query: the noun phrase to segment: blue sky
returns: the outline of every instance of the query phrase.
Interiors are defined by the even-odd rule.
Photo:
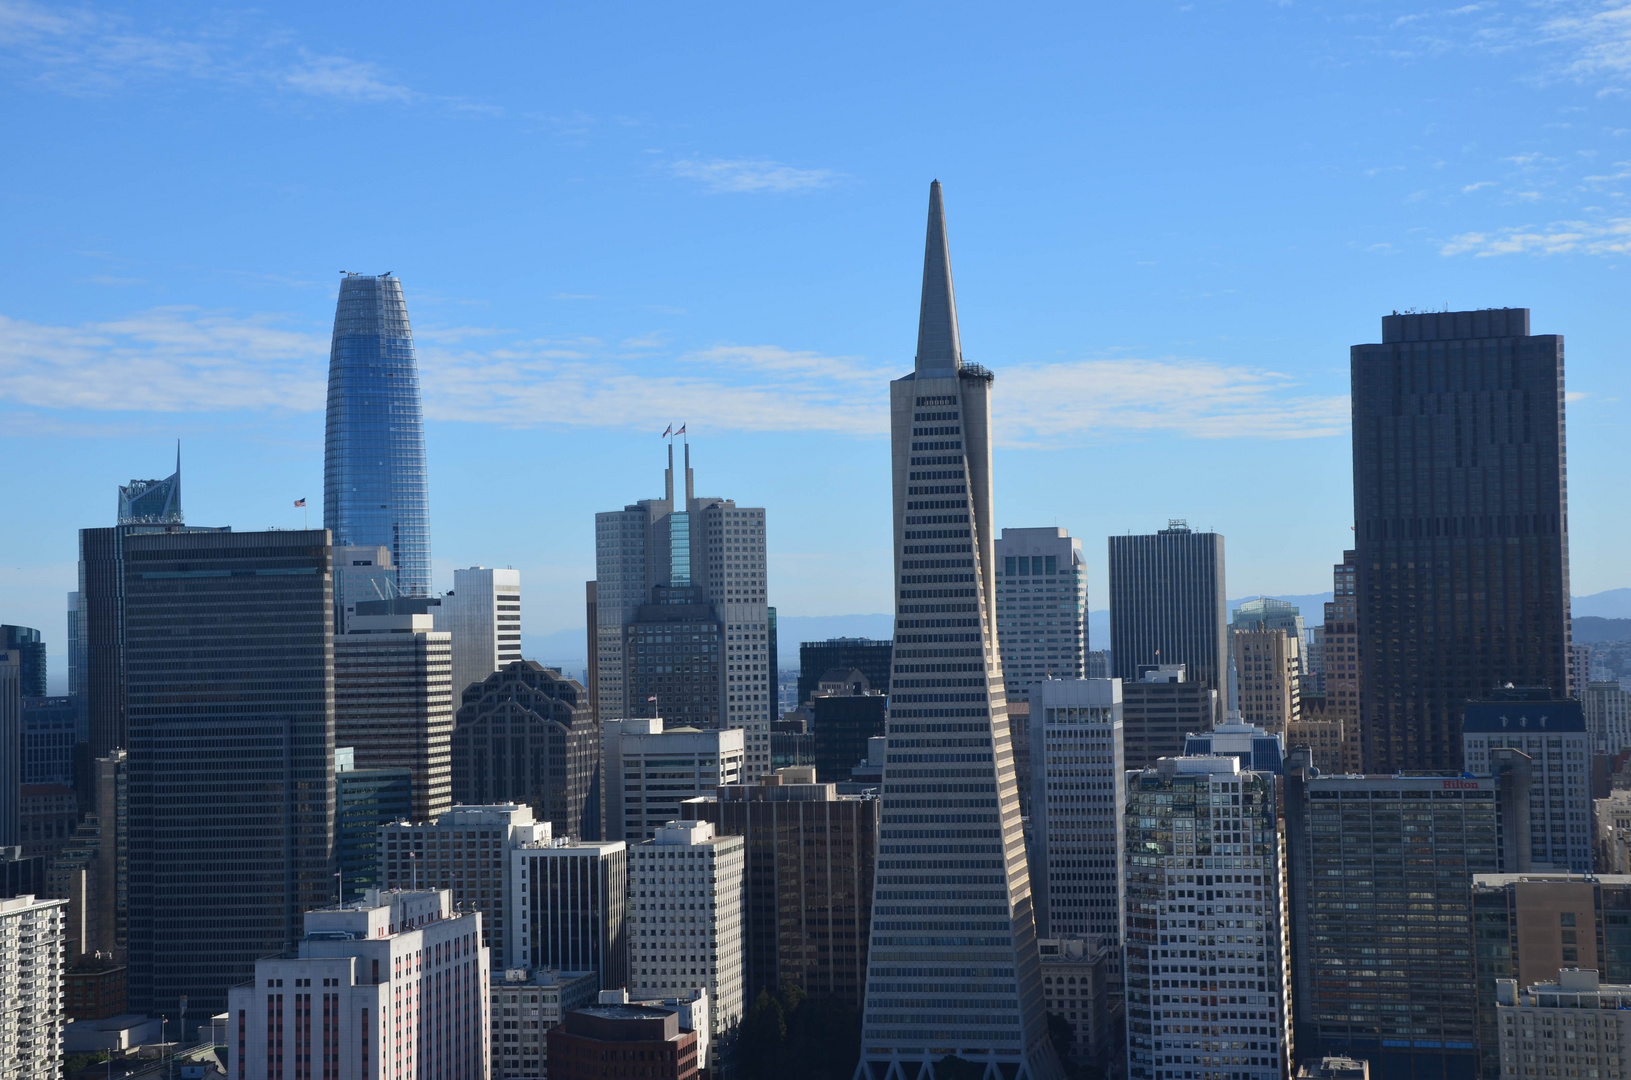
[[[1182,518],[1227,534],[1230,594],[1322,592],[1351,532],[1346,348],[1377,337],[1382,313],[1413,308],[1531,306],[1535,331],[1567,335],[1574,592],[1624,587],[1626,342],[1623,327],[1631,241],[1631,7],[1569,1],[1428,6],[1365,2],[1048,5],[282,5],[257,11],[178,4],[82,6],[0,1],[0,456],[0,619],[40,626],[59,645],[78,527],[111,523],[117,483],[167,473],[175,438],[183,439],[188,520],[245,528],[301,524],[294,498],[321,503],[322,382],[338,271],[395,272],[403,279],[425,380],[437,583],[462,564],[514,565],[525,573],[527,631],[539,635],[581,625],[582,581],[592,573],[592,513],[659,492],[662,428],[688,422],[701,492],[770,508],[770,598],[794,616],[889,611],[886,381],[911,365],[928,180],[944,181],[966,356],[997,371],[997,516],[1007,526],[1061,524],[1085,540],[1095,608],[1104,596],[1104,536]]]

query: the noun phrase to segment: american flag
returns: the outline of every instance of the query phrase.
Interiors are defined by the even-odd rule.
[[[294,507],[299,508],[304,508],[307,504],[307,500],[303,498],[298,500],[294,501]]]

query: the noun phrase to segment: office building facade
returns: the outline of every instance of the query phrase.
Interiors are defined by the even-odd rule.
[[[769,725],[777,710],[777,682],[771,659],[772,631],[766,584],[766,520],[763,508],[738,507],[733,500],[696,495],[688,444],[684,448],[683,499],[676,499],[673,442],[669,443],[663,498],[643,500],[596,516],[595,667],[599,683],[596,694],[601,720],[652,717],[650,697],[656,693],[659,712],[667,709],[666,697],[689,710],[674,717],[699,725],[746,731],[747,771],[756,776],[769,770]],[[685,612],[665,613],[659,609],[670,604],[685,606]],[[703,649],[716,644],[718,650],[708,657]]]
[[[1155,767],[1128,774],[1125,822],[1125,1003],[1128,1075],[1133,1080],[1226,1076],[1249,1080],[1277,1080],[1289,1075],[1293,1054],[1290,982],[1284,880],[1275,810],[1275,777],[1242,770],[1236,758],[1180,757],[1160,760]]]
[[[349,619],[356,615],[358,603],[374,604],[396,600],[400,595],[396,569],[393,563],[390,548],[384,545],[337,546],[334,551],[335,631],[336,636],[347,634]]]
[[[0,650],[15,651],[18,655],[21,696],[40,698],[47,697],[47,656],[46,647],[39,630],[27,627],[5,624],[0,624]]]
[[[494,967],[508,967],[509,898],[512,894],[513,850],[537,838],[550,836],[547,824],[536,823],[529,805],[503,804],[484,806],[456,806],[433,821],[421,823],[396,822],[381,829],[380,876],[386,889],[417,892],[422,889],[445,889],[458,909],[481,913],[482,943],[490,949]]]
[[[1078,679],[1084,677],[1085,655],[1088,649],[1087,618],[1088,592],[1087,574],[1079,539],[1070,537],[1064,528],[1004,528],[995,542],[999,644],[1004,663],[1004,684],[1011,702],[1029,701],[1033,685],[1045,679]]]
[[[746,967],[745,1001],[754,1001],[762,990],[776,995],[784,984],[794,984],[810,997],[835,998],[859,1009],[864,991],[878,839],[878,800],[875,795],[839,796],[833,783],[815,783],[808,767],[782,770],[756,784],[723,785],[716,795],[687,800],[681,807],[682,820],[707,821],[719,835],[742,836],[746,845],[746,889],[743,932]]]
[[[431,592],[428,483],[420,387],[415,350],[400,281],[391,274],[376,276],[348,273],[340,282],[331,346],[326,418],[323,521],[337,547],[384,546],[390,549],[400,593],[422,598]]]
[[[408,769],[414,781],[412,820],[432,819],[451,807],[451,741],[453,722],[450,634],[433,630],[429,615],[350,616],[347,631],[334,639],[335,742],[352,747],[357,769]]]
[[[1018,1080],[1053,1080],[1061,1070],[1047,1036],[1035,932],[1035,910],[1023,837],[997,627],[991,440],[992,373],[962,360],[941,189],[937,181],[931,187],[917,353],[913,371],[890,384],[896,615],[878,873],[875,888],[858,1080],[883,1080],[893,1069],[913,1078],[952,1051],[1007,1070]],[[970,853],[980,850],[980,875],[952,871],[939,856]],[[974,844],[937,842],[948,823]],[[918,907],[918,899],[942,896],[955,902]]]
[[[681,804],[688,799],[712,793],[718,786],[743,782],[745,769],[744,732],[736,730],[667,729],[661,719],[641,720],[605,721],[602,726],[602,788],[605,799],[603,837],[636,844],[651,838],[668,822],[680,819]]]
[[[1561,969],[1576,968],[1598,971],[1606,983],[1631,983],[1631,875],[1587,876],[1551,873],[1476,875],[1473,880],[1472,893],[1482,1074],[1488,1080],[1501,1077],[1497,990],[1500,979],[1515,980],[1520,987],[1555,981]]]
[[[1121,685],[1117,679],[1083,680],[1047,680],[1034,686],[1030,704],[1031,808],[1039,935],[1048,938],[1095,938],[1119,949],[1121,938],[1121,898],[1122,836],[1120,818],[1125,798],[1125,767],[1122,742]],[[1113,963],[1112,972],[1119,977],[1120,963]]]
[[[744,978],[746,969],[743,937],[746,884],[745,840],[740,836],[720,835],[705,821],[674,821],[661,827],[653,838],[629,848],[629,994],[637,998],[661,998],[687,994],[695,988],[706,989],[711,1008],[711,1035],[717,1040],[733,1032],[745,1012]]]
[[[1162,757],[1181,756],[1189,734],[1209,730],[1219,715],[1219,692],[1206,684],[1190,680],[1183,664],[1148,669],[1135,681],[1122,681],[1123,755],[1128,770],[1151,767]]]
[[[473,567],[454,570],[454,591],[440,598],[440,604],[433,609],[436,629],[452,635],[452,681],[454,698],[458,701],[468,687],[485,679],[493,672],[522,659],[520,572],[515,570]]]
[[[520,802],[530,805],[538,820],[548,820],[557,835],[585,839],[593,824],[592,789],[596,764],[596,739],[584,686],[532,661],[516,661],[465,688],[452,741],[453,803],[473,806]]]
[[[257,533],[202,532],[140,533],[124,537],[123,640],[128,748],[128,930],[131,1007],[148,1013],[169,1012],[185,994],[195,1009],[221,1010],[228,987],[250,976],[256,960],[299,938],[301,914],[334,896],[334,724],[331,548],[324,530]]]
[[[1592,748],[1580,701],[1555,698],[1550,690],[1508,689],[1487,691],[1482,700],[1465,704],[1461,726],[1466,770],[1479,775],[1493,772],[1492,752],[1505,747],[1528,755],[1532,777],[1528,805],[1531,868],[1589,873],[1593,870],[1590,765]]]
[[[818,685],[804,709],[808,715],[816,777],[823,782],[840,782],[848,779],[854,766],[866,757],[867,740],[885,734],[888,697],[873,688],[859,669],[833,669]]]
[[[1299,681],[1301,676],[1300,638],[1295,634],[1279,628],[1268,628],[1259,624],[1256,628],[1232,630],[1230,634],[1236,671],[1237,701],[1235,705],[1244,721],[1276,734],[1283,734],[1301,718]]]
[[[250,1080],[314,1077],[313,1058],[327,1080],[390,1080],[397,1077],[439,1075],[451,1080],[489,1080],[489,962],[481,943],[480,914],[455,910],[448,891],[388,892],[372,890],[360,901],[341,907],[327,907],[306,912],[304,930],[295,949],[256,961],[252,979],[231,989],[227,1011],[227,1075]]]
[[[1478,1005],[1472,939],[1472,877],[1500,871],[1503,792],[1497,779],[1453,774],[1402,776],[1316,776],[1298,766],[1288,772],[1285,806],[1298,1045],[1304,1055],[1340,1054],[1369,1060],[1384,1076],[1470,1078],[1477,1069]],[[1416,916],[1431,911],[1432,921]]]
[[[22,784],[75,784],[74,767],[74,749],[83,734],[79,704],[73,697],[25,697],[21,704],[22,757]]]
[[[591,1005],[566,1012],[563,1024],[548,1033],[549,1075],[555,1080],[602,1080],[609,1061],[645,1062],[650,1075],[668,1080],[695,1080],[703,1063],[698,1052],[699,1032],[682,1028],[678,1013],[666,1008],[628,1002]]]
[[[1324,716],[1342,726],[1342,755],[1340,772],[1361,773],[1364,765],[1360,690],[1362,683],[1357,632],[1357,554],[1353,551],[1344,551],[1343,562],[1333,565],[1333,600],[1324,603],[1323,662]]]
[[[1602,982],[1598,971],[1568,967],[1542,983],[1525,986],[1514,980],[1499,980],[1496,1009],[1499,1073],[1503,1077],[1545,1076],[1550,1073],[1623,1077],[1631,1066],[1631,984]]]
[[[1594,753],[1613,755],[1631,746],[1631,692],[1623,688],[1618,681],[1605,681],[1588,682],[1581,698],[1585,720]]]
[[[1126,683],[1136,681],[1147,668],[1184,664],[1189,679],[1221,693],[1225,692],[1229,653],[1226,622],[1224,538],[1219,534],[1192,532],[1185,521],[1175,519],[1154,535],[1109,537],[1109,580],[1111,623],[1111,655],[1114,676]]]
[[[336,827],[335,846],[340,900],[345,903],[360,898],[367,890],[384,886],[380,875],[381,827],[390,823],[413,819],[413,773],[407,769],[356,769],[350,747],[337,747],[335,772],[336,794]]]
[[[21,656],[16,650],[0,650],[0,847],[19,845],[23,838],[23,734],[21,682]]]
[[[622,841],[583,842],[553,836],[547,825],[534,831],[511,852],[507,959],[512,966],[594,973],[597,988],[628,985],[627,903],[629,883],[627,845]]]
[[[1561,335],[1531,335],[1527,308],[1383,316],[1381,343],[1352,346],[1352,414],[1358,617],[1366,771],[1461,768],[1463,704],[1502,684],[1550,687],[1558,698],[1567,695],[1570,636],[1563,352]]]
[[[547,1032],[562,1025],[565,1013],[596,1001],[599,984],[594,972],[565,972],[520,967],[494,971],[490,997],[492,1059],[490,1072],[494,1080],[548,1076]]]
[[[866,638],[832,638],[822,641],[803,642],[800,646],[796,705],[807,703],[825,674],[835,669],[860,671],[866,678],[870,688],[888,695],[893,642]]]

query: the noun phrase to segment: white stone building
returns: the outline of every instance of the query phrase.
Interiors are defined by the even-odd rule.
[[[471,683],[479,682],[508,663],[522,659],[520,572],[512,569],[472,568],[454,570],[454,589],[433,609],[435,630],[452,633],[452,707],[457,712],[464,691]]]
[[[1059,527],[1040,528],[1004,528],[994,544],[996,565],[998,632],[1005,684],[1010,702],[1030,701],[1034,686],[1044,679],[1080,679],[1086,674],[1088,582],[1080,540]]]
[[[438,1076],[450,1080],[489,1080],[489,956],[481,946],[480,913],[454,911],[450,892],[443,890],[412,892],[370,890],[360,902],[305,913],[305,935],[294,954],[258,960],[253,982],[230,989],[227,1023],[228,1076],[245,1080],[397,1080],[418,1076]]]
[[[596,1001],[599,983],[594,971],[566,972],[526,966],[493,970],[490,997],[492,1059],[490,1072],[494,1080],[547,1076],[547,1031],[563,1023],[565,1012]]]
[[[712,823],[700,821],[671,821],[658,830],[654,838],[629,849],[629,992],[632,999],[686,997],[696,988],[705,988],[711,1005],[711,1031],[716,1039],[734,1029],[744,1014],[745,953],[744,926],[746,854],[742,836],[716,835]]]
[[[1624,1078],[1631,1067],[1631,985],[1602,985],[1595,969],[1562,968],[1555,983],[1533,985],[1521,990],[1513,979],[1496,979],[1496,1007],[1501,1077],[1515,1080],[1532,1077],[1581,1077]]]
[[[712,794],[719,785],[744,782],[745,736],[742,730],[701,730],[693,728],[666,728],[661,718],[606,721],[602,723],[603,837],[625,840],[632,844],[652,838],[663,825],[680,817],[680,803],[687,799]]]

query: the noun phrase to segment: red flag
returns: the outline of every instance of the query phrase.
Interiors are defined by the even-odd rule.
[[[305,498],[294,501],[294,506],[297,508],[302,508],[306,507],[307,503]]]

